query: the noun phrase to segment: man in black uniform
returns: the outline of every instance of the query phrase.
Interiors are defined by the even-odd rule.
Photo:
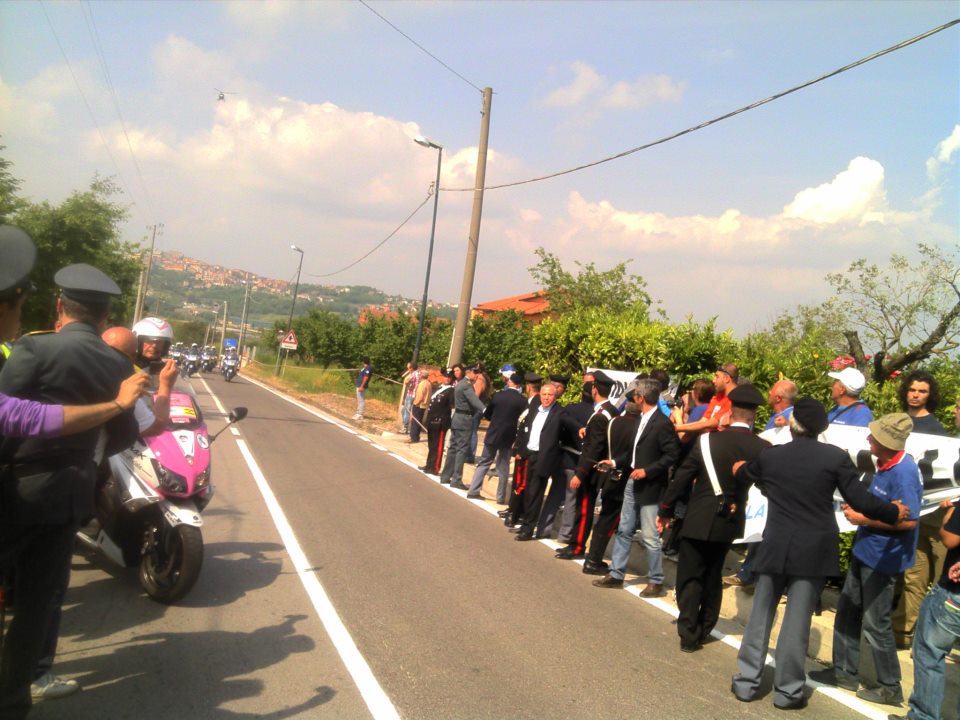
[[[30,685],[52,623],[59,618],[59,604],[68,581],[74,534],[79,525],[94,514],[96,463],[105,455],[120,449],[135,440],[138,428],[131,412],[122,413],[105,426],[66,437],[17,441],[4,439],[0,452],[3,471],[0,529],[0,566],[14,569],[17,586],[14,617],[7,632],[0,657],[0,718],[25,718],[31,705]],[[100,333],[108,315],[110,296],[119,295],[120,288],[99,270],[84,264],[65,267],[54,276],[62,291],[57,306],[61,328],[59,332],[25,336],[18,341],[0,376],[0,392],[45,402],[79,404],[106,402],[116,397],[122,381],[133,373],[133,364],[101,341]]]
[[[586,422],[582,450],[570,484],[575,491],[573,528],[570,543],[556,552],[557,559],[569,559],[583,557],[593,524],[595,504],[598,491],[598,476],[596,468],[598,461],[609,458],[608,437],[608,426],[611,419],[620,413],[608,399],[613,383],[612,379],[601,371],[596,371],[591,389],[593,411]],[[584,565],[584,572],[590,574],[604,574],[608,568],[605,563],[596,564],[592,562]]]
[[[746,383],[738,386],[728,394],[732,404],[731,423],[726,431],[700,435],[694,446],[675,474],[661,501],[658,517],[658,529],[661,533],[673,517],[677,501],[688,502],[686,514],[681,528],[676,590],[679,613],[677,624],[681,650],[691,652],[700,649],[716,625],[721,610],[723,564],[731,544],[744,531],[747,487],[738,488],[731,469],[736,461],[752,461],[768,443],[753,434],[756,407],[764,403],[764,397],[752,384]]]
[[[451,422],[451,416],[454,406],[453,402],[452,371],[445,369],[440,371],[440,384],[437,390],[432,394],[426,415],[426,423],[428,434],[428,453],[425,464],[420,469],[429,474],[439,475],[443,461],[444,444]]]

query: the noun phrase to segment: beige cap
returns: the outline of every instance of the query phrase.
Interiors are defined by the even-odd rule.
[[[899,451],[904,449],[907,438],[913,429],[913,422],[910,416],[905,413],[891,413],[869,423],[868,427],[871,434],[878,443],[891,450]]]

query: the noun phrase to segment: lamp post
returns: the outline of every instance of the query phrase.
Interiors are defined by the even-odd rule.
[[[245,326],[247,318],[247,312],[248,304],[251,282],[249,273],[247,273],[245,278],[242,282],[245,287],[244,300],[241,315],[241,320],[238,343],[238,351],[242,356],[243,350],[243,345],[245,338]]]
[[[412,362],[416,366],[418,362],[425,322],[425,313],[428,300],[428,293],[434,243],[440,185],[440,178],[442,158],[442,146],[431,141],[423,136],[416,136],[413,141],[424,147],[438,149],[436,180],[434,186],[434,204],[427,263],[426,268],[424,288],[415,345]]]
[[[296,277],[295,289],[293,295],[287,329],[288,333],[292,328],[292,320],[299,287],[299,283],[304,255],[304,251],[293,244],[289,247],[300,254],[298,269]],[[278,354],[277,365],[275,371],[275,375],[280,375],[280,366],[281,348],[278,347]]]

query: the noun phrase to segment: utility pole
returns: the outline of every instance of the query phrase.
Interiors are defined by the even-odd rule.
[[[149,285],[152,266],[152,262],[157,232],[158,228],[162,232],[164,225],[161,223],[152,225],[152,232],[150,250],[148,255],[145,274],[143,277],[135,308],[134,317],[134,323],[138,322],[141,318]]]
[[[222,327],[220,347],[218,349],[218,355],[224,346],[228,312],[228,301],[224,300],[224,314]]]
[[[247,312],[250,289],[250,274],[246,272],[246,277],[244,281],[245,289],[244,300],[242,309],[239,335],[238,342],[238,352],[241,356],[243,352],[243,345],[245,337],[245,329],[247,318]]]
[[[492,96],[492,88],[486,87],[483,91],[481,128],[475,181],[474,198],[464,271],[460,297],[447,365],[449,367],[461,361],[470,311],[481,220],[490,119]]]

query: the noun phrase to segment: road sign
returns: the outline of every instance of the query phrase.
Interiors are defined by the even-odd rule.
[[[290,330],[282,339],[279,346],[283,349],[294,351],[298,349],[298,340],[293,330]]]

